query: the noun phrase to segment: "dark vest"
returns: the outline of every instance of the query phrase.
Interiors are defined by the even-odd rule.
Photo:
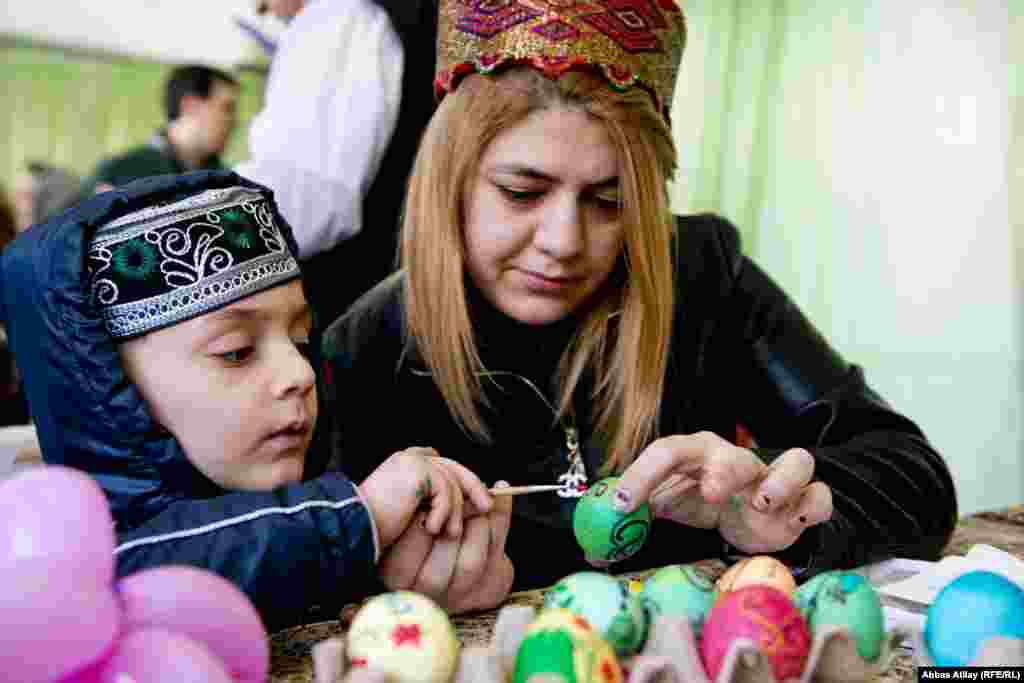
[[[340,243],[332,249],[313,257],[303,264],[307,291],[319,322],[325,326],[335,319],[360,295],[396,269],[398,237],[407,182],[422,134],[434,110],[433,82],[436,62],[437,0],[374,0],[389,16],[403,46],[404,65],[399,113],[395,130],[376,177],[363,201],[362,228],[356,236]]]

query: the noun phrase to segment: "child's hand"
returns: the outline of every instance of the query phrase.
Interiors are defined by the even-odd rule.
[[[465,506],[468,515],[462,536],[458,538],[432,536],[419,524],[413,523],[382,559],[380,566],[380,578],[390,590],[410,590],[429,596],[450,613],[493,608],[506,598],[513,584],[514,568],[504,549],[511,521],[513,497],[496,497],[490,513],[480,514],[472,503]]]
[[[464,496],[468,496],[475,509],[484,512],[489,511],[493,504],[491,495],[481,480],[467,468],[451,460],[439,457],[433,448],[413,447],[392,455],[362,482],[358,487],[376,524],[382,553],[408,528],[418,510],[426,510],[422,527],[432,535],[440,534],[446,526],[449,536],[456,538],[462,535]]]

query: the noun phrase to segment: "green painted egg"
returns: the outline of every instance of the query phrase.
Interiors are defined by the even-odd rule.
[[[562,579],[544,594],[544,608],[564,608],[585,619],[613,648],[620,657],[634,654],[640,650],[646,639],[649,622],[648,614],[640,598],[629,590],[628,586],[607,574],[586,571],[573,574]]]
[[[867,661],[876,661],[881,652],[881,645],[885,634],[884,615],[879,595],[872,585],[861,575],[851,572],[834,571],[816,577],[802,587],[804,591],[802,596],[798,593],[798,606],[807,617],[812,633],[826,626],[845,626],[856,642],[858,654]]]
[[[623,683],[624,675],[613,648],[592,628],[586,620],[566,609],[552,608],[542,610],[527,629],[517,651],[511,683],[528,683],[532,680],[560,680],[566,683]]]
[[[691,565],[671,565],[660,569],[645,580],[641,597],[649,612],[652,620],[658,616],[683,617],[688,620],[695,635],[699,635],[706,617],[714,603],[717,596],[714,583],[703,572]]]
[[[579,499],[573,515],[573,527],[574,533],[588,560],[609,563],[617,562],[628,558],[640,550],[648,536],[652,518],[649,504],[643,503],[628,515],[617,511],[612,504],[614,492],[620,477],[609,477],[599,481],[589,488],[584,496]]]
[[[829,571],[817,575],[808,581],[800,585],[793,594],[794,601],[805,618],[809,621],[811,608],[816,602],[817,595],[820,590],[825,587],[837,576],[843,572],[837,571]]]

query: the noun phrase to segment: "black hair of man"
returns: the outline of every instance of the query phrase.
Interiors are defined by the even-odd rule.
[[[239,82],[231,75],[223,70],[203,65],[184,65],[173,68],[166,84],[164,104],[168,122],[172,122],[180,116],[182,99],[188,95],[194,95],[204,99],[208,98],[217,82],[223,82],[229,85],[237,87]]]

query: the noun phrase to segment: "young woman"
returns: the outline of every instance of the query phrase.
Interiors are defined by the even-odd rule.
[[[329,407],[349,475],[359,478],[395,450],[414,444],[432,447],[489,481],[504,479],[515,485],[564,482],[569,489],[621,473],[619,504],[627,510],[649,500],[657,518],[641,551],[615,568],[626,570],[735,554],[773,553],[792,566],[814,570],[860,564],[892,555],[935,557],[946,543],[956,520],[955,492],[947,467],[913,422],[893,410],[866,384],[861,370],[840,357],[772,280],[742,253],[736,228],[714,215],[672,217],[665,188],[677,165],[667,114],[683,42],[683,17],[672,1],[620,3],[601,13],[593,3],[518,2],[519,12],[451,0],[441,6],[438,83],[444,96],[424,137],[408,191],[401,249],[403,269],[363,297],[327,331],[323,349],[332,383]],[[388,586],[420,589],[452,606],[511,564],[515,588],[539,587],[590,566],[572,535],[573,496],[548,494],[517,497],[506,544],[466,526],[462,539],[426,538],[413,525],[397,546],[416,546],[424,557],[420,568],[384,569]],[[537,36],[551,36],[555,20],[565,40],[555,46]]]

